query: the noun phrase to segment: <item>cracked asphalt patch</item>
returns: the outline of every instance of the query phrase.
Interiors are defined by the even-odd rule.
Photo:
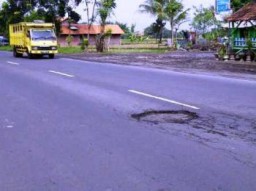
[[[256,143],[256,119],[252,119],[246,118],[239,116],[223,113],[213,113],[209,114],[201,115],[201,116],[195,120],[190,122],[189,124],[192,128],[199,129],[200,129],[208,133],[216,134],[221,136],[238,138],[251,142]]]
[[[158,128],[163,128],[167,130],[174,128],[171,124],[178,124],[182,125],[178,128],[189,134],[190,134],[192,129],[197,131],[198,136],[205,136],[201,133],[213,134],[212,135],[223,137],[233,138],[237,139],[241,139],[245,141],[250,142],[256,144],[256,119],[250,119],[234,115],[227,114],[223,113],[200,113],[200,115],[194,112],[183,110],[149,110],[141,113],[132,114],[131,117],[136,120],[140,122],[144,122],[153,124],[158,125],[162,124],[165,125]],[[184,127],[182,129],[180,127]]]

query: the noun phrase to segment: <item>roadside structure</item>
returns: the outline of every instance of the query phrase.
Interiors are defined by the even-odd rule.
[[[89,41],[90,45],[95,45],[97,35],[99,35],[101,31],[101,26],[99,25],[91,25],[90,28],[88,24],[83,24],[73,23],[69,24],[67,20],[68,19],[63,19],[61,23],[61,32],[59,38],[58,36],[58,41],[61,46],[67,46],[68,44],[66,40],[66,39],[70,34],[73,38],[71,39],[73,39],[71,45],[76,46],[78,46],[83,38],[87,38],[87,34],[90,34],[90,38]],[[125,33],[124,32],[118,25],[106,25],[105,32],[109,31],[110,30],[111,31],[111,35],[108,40],[109,45],[120,45],[121,43],[121,35]]]
[[[234,13],[225,20],[227,20],[229,24],[229,28],[231,33],[230,37],[230,44],[233,51],[236,55],[242,52],[247,51],[249,50],[254,51],[256,50],[256,2],[252,2],[247,4],[236,12]]]

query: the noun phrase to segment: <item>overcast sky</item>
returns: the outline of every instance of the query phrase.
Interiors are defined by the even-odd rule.
[[[113,19],[123,23],[127,23],[129,26],[134,23],[135,25],[136,23],[136,30],[141,31],[155,21],[155,18],[149,15],[140,13],[138,12],[139,6],[139,5],[144,3],[145,0],[116,0],[117,4],[117,7],[115,11],[115,16],[113,16]],[[210,5],[214,5],[215,1],[216,0],[182,0],[183,3],[186,8],[191,8],[191,10],[193,6],[200,6],[201,4],[205,7],[209,7]],[[184,24],[181,28],[189,28],[188,24]],[[190,17],[192,17],[192,12]]]
[[[114,12],[114,14],[110,20],[128,24],[128,26],[131,26],[132,24],[136,24],[136,26],[135,30],[138,31],[142,31],[156,20],[156,18],[148,14],[139,12],[139,5],[144,3],[146,1],[144,0],[116,0],[117,6]],[[208,7],[215,4],[215,0],[181,0],[184,5],[186,9],[191,7],[191,9],[189,17],[191,20],[193,16],[193,6],[199,7],[201,5],[205,6],[203,7]],[[82,7],[76,10],[82,15],[83,20],[85,20],[85,16],[86,14],[82,11],[84,7],[84,4],[82,9]],[[186,23],[180,26],[180,29],[189,29],[189,22]],[[169,23],[166,24],[167,28],[169,28]]]

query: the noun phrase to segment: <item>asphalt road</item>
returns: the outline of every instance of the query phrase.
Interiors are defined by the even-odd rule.
[[[13,58],[10,53],[0,51],[0,191],[187,191],[227,191],[256,191],[256,81],[199,74],[192,74],[137,67],[87,62],[58,57],[54,59],[41,59]],[[199,118],[183,124],[177,123],[151,123],[146,121],[133,119],[131,115],[150,110],[184,110],[197,113]]]

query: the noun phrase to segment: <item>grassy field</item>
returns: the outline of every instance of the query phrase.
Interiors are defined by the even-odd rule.
[[[61,47],[57,50],[59,50],[59,53],[66,54],[82,53],[83,52],[80,47]],[[0,51],[12,51],[12,47],[10,46],[0,46]]]
[[[125,44],[127,45],[115,46],[110,47],[109,51],[104,53],[104,54],[119,53],[163,53],[167,51],[168,51],[166,47],[158,47],[158,45],[156,44],[150,45],[152,44],[135,44],[131,45]],[[83,52],[79,46],[75,46],[77,47],[59,47],[59,53],[64,54],[76,54],[83,53]],[[12,51],[12,47],[10,46],[0,46],[0,51]],[[89,52],[96,52],[95,47],[89,47],[88,53]]]
[[[136,41],[132,42],[131,40],[127,39],[122,39],[121,45],[122,43],[122,45],[133,44],[157,44],[157,43],[156,39],[147,39],[143,41]]]
[[[0,51],[12,51],[12,47],[10,46],[0,46]]]
[[[59,47],[59,53],[66,54],[70,54],[81,53],[84,51],[82,50],[81,49],[81,48],[77,46],[78,47]]]
[[[137,45],[128,45],[114,46],[110,47],[108,52],[104,52],[105,54],[118,53],[163,53],[167,51],[168,51],[166,47],[162,47],[158,48],[158,45],[150,45],[141,44]],[[66,54],[78,54],[83,52],[80,47],[60,47],[59,49],[59,53]],[[88,52],[96,52],[96,51],[95,47],[89,47]]]

